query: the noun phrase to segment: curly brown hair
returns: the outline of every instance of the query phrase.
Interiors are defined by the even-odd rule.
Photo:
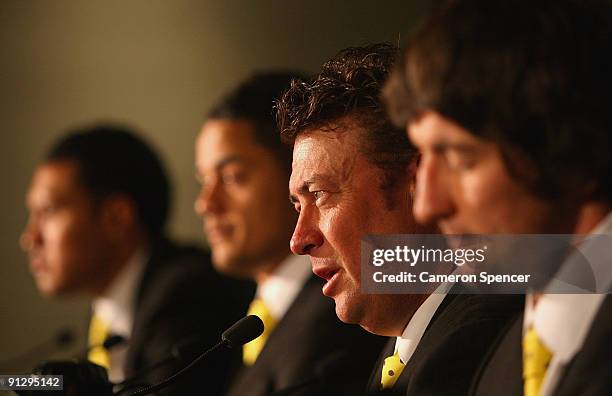
[[[277,118],[282,140],[288,144],[293,144],[298,135],[313,130],[332,130],[346,133],[350,128],[346,128],[346,120],[350,120],[350,125],[356,125],[362,129],[361,150],[368,160],[383,171],[382,190],[389,190],[407,179],[407,169],[409,164],[416,159],[417,153],[409,141],[404,130],[393,125],[387,115],[380,97],[382,88],[398,54],[398,48],[388,43],[379,43],[361,47],[351,47],[343,50],[323,65],[322,71],[310,81],[293,80],[291,86],[276,104]]]

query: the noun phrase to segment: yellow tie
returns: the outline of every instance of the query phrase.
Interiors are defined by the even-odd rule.
[[[110,368],[110,359],[108,351],[102,346],[108,335],[109,330],[107,325],[101,318],[94,314],[91,319],[89,329],[88,345],[91,348],[88,354],[88,360],[108,369]]]
[[[259,354],[263,348],[266,342],[268,337],[277,323],[277,320],[273,317],[264,303],[262,299],[256,298],[251,303],[248,311],[248,315],[256,315],[261,319],[264,325],[264,331],[259,337],[248,343],[243,346],[243,361],[245,365],[252,365],[256,360]]]
[[[401,362],[400,358],[397,352],[393,355],[385,358],[382,370],[381,381],[382,389],[386,389],[391,388],[394,386],[402,372],[405,367],[405,364]]]
[[[539,396],[541,386],[549,363],[553,355],[540,340],[534,328],[530,328],[525,335],[523,339],[523,368],[524,390],[524,396]]]

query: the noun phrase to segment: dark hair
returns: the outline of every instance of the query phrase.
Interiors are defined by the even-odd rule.
[[[273,109],[274,103],[290,85],[291,81],[302,77],[300,73],[288,71],[272,71],[256,73],[241,83],[224,96],[217,104],[213,106],[207,115],[207,119],[219,119],[244,120],[252,122],[255,141],[271,151],[289,174],[291,173],[292,149],[281,142],[278,136],[278,131]]]
[[[452,120],[475,135],[498,144],[510,173],[533,193],[548,200],[562,194],[569,197],[611,200],[612,196],[612,147],[610,138],[612,114],[608,98],[611,91],[611,54],[610,2],[557,0],[523,1],[462,0],[450,2],[430,19],[409,42],[385,90],[385,97],[392,117],[397,125],[404,126],[425,110],[432,110]]]
[[[170,200],[170,185],[161,161],[153,149],[137,136],[135,132],[124,126],[105,124],[99,124],[72,130],[57,142],[46,155],[45,162],[51,162],[67,160],[76,162],[78,170],[78,181],[90,193],[94,200],[100,201],[116,193],[125,194],[132,199],[136,208],[139,223],[151,238],[162,236],[169,212]]]
[[[380,97],[382,87],[398,53],[398,48],[384,42],[362,47],[352,47],[343,50],[323,65],[322,70],[312,81],[293,81],[291,87],[277,104],[277,119],[283,140],[291,145],[300,133],[310,130],[327,128],[338,122],[351,120],[363,129],[362,150],[370,162],[383,170],[384,178],[382,186],[384,190],[391,189],[407,177],[406,166],[415,158],[416,152],[410,143],[403,128],[397,128],[391,122],[385,112]]]

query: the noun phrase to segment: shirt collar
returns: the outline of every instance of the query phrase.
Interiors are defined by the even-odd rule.
[[[526,332],[532,325],[540,339],[553,355],[565,362],[569,361],[580,349],[585,339],[592,322],[605,296],[604,294],[542,294],[539,299],[537,305],[533,307],[533,295],[528,295],[526,301],[526,307],[522,331]]]
[[[256,296],[262,300],[270,312],[272,316],[278,320],[282,318],[306,282],[311,272],[311,265],[307,256],[289,255],[262,284],[257,286]]]
[[[547,294],[540,295],[537,305],[534,306],[533,295],[527,295],[523,326],[524,333],[532,326],[540,339],[557,358],[564,362],[568,362],[580,349],[587,335],[596,314],[604,299],[605,294]],[[610,266],[609,257],[602,257],[596,254],[599,247],[589,244],[588,240],[577,248],[588,260],[594,271],[596,280],[608,283],[607,287],[609,288],[610,276]],[[612,234],[612,213],[609,213],[589,235],[606,234]],[[598,270],[607,267],[605,273],[598,274]]]
[[[111,333],[127,337],[131,334],[135,305],[137,287],[142,277],[148,254],[141,248],[136,251],[125,265],[114,278],[104,294],[93,301],[92,308],[95,314],[108,324]]]
[[[612,234],[612,211],[610,211],[602,221],[595,227],[591,233],[592,234]]]
[[[430,295],[427,298],[416,311],[408,323],[401,336],[396,339],[395,352],[399,355],[401,362],[405,364],[409,361],[417,347],[424,333],[432,318],[454,283],[446,282],[439,285],[437,289]]]
[[[576,248],[590,265],[595,279],[596,289],[597,293],[609,293],[612,286],[612,244],[609,242],[612,235],[612,210],[605,218],[591,233],[587,239],[583,243]]]

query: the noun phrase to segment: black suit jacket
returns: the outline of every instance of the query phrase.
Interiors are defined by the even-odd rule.
[[[612,394],[612,330],[612,296],[607,295],[595,317],[584,344],[578,354],[570,361],[553,393],[555,396],[592,395],[608,395]],[[473,388],[471,393],[477,395],[523,395],[522,366],[522,350],[521,343],[522,337],[523,317],[522,312],[507,330],[501,336],[493,346],[474,380]]]
[[[393,353],[395,338],[390,339],[379,359],[370,380],[368,389],[371,394],[410,395],[466,395],[474,375],[491,345],[508,323],[524,305],[523,296],[507,295],[489,295],[449,294],[445,298],[430,322],[413,355],[393,388],[380,392],[381,371],[385,357]],[[463,291],[459,286],[455,286],[453,292]]]
[[[228,393],[232,396],[257,396],[270,395],[297,387],[290,395],[349,395],[362,394],[367,382],[368,375],[386,338],[371,335],[358,326],[344,324],[336,317],[334,301],[322,295],[321,288],[324,282],[315,276],[311,276],[284,316],[270,335],[256,362],[251,366],[240,369]]]
[[[152,245],[150,259],[147,265],[138,291],[133,328],[128,347],[125,369],[127,379],[144,368],[167,358],[175,345],[189,339],[194,341],[190,347],[184,349],[184,358],[175,360],[145,375],[143,383],[156,383],[166,378],[185,366],[197,355],[220,341],[220,334],[228,327],[245,314],[254,291],[253,284],[227,278],[216,273],[212,267],[209,254],[192,247],[180,247],[166,240],[161,240]],[[200,395],[205,388],[210,395],[223,394],[229,379],[230,351],[219,351],[194,369],[191,374],[183,378],[174,386],[161,394]]]

